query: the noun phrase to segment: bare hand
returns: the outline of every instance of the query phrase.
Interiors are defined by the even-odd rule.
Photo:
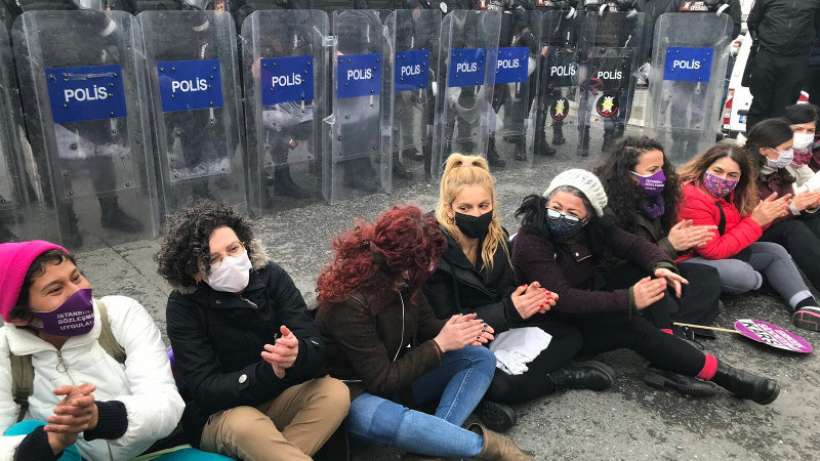
[[[522,319],[526,320],[536,314],[542,314],[547,312],[557,303],[558,297],[556,294],[542,288],[538,281],[525,285],[519,286],[511,295],[511,299],[514,306],[519,315]]]
[[[635,305],[638,310],[643,310],[662,299],[665,295],[665,291],[667,286],[667,282],[665,278],[652,279],[649,277],[645,277],[637,282],[632,288]]]
[[[481,342],[481,338],[492,340],[492,333],[485,335],[482,333],[487,333],[484,322],[478,318],[475,313],[463,315],[458,314],[451,317],[445,324],[434,340],[437,344],[442,352],[447,352],[455,350],[459,350],[466,346],[474,344],[476,341]]]
[[[764,227],[781,217],[786,216],[790,213],[788,206],[792,195],[787,194],[780,198],[777,198],[777,194],[773,193],[767,198],[758,203],[752,212],[751,218],[760,226]]]
[[[671,228],[667,237],[670,243],[676,251],[681,252],[704,246],[713,238],[717,226],[711,225],[693,225],[693,220],[682,220],[676,224]]]
[[[682,294],[682,286],[689,284],[688,280],[677,274],[667,269],[663,268],[655,269],[654,276],[659,279],[661,278],[666,280],[668,286],[671,286],[674,290],[677,298],[681,298]]]
[[[44,429],[46,432],[67,435],[76,434],[96,428],[98,419],[98,409],[94,397],[95,386],[88,384],[84,384],[80,386],[60,386],[53,391],[55,395],[64,397],[55,407],[52,415],[47,418],[47,424]]]
[[[815,208],[820,200],[820,192],[803,192],[793,197],[791,204],[799,211],[803,211],[811,208]]]
[[[299,347],[298,339],[284,324],[280,328],[281,336],[276,339],[274,344],[265,344],[264,349],[261,353],[262,359],[271,365],[275,374],[279,379],[283,379],[285,375],[285,371],[293,366],[298,357]]]

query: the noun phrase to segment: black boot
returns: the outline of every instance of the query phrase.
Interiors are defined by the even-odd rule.
[[[553,145],[556,146],[564,145],[567,142],[563,134],[563,129],[562,124],[557,123],[553,125]]]
[[[759,404],[764,405],[771,403],[778,397],[780,390],[779,384],[774,380],[768,378],[760,377],[748,372],[739,369],[735,369],[719,361],[717,371],[712,381],[716,384],[726,389],[739,398],[752,400]]]
[[[498,154],[495,147],[495,136],[490,136],[488,144],[487,154],[487,158],[488,162],[491,167],[501,168],[505,167],[506,163]]]
[[[409,180],[413,179],[413,172],[406,167],[401,161],[401,157],[398,152],[394,152],[393,155],[392,169],[394,176],[395,176],[401,179]]]
[[[506,432],[517,422],[517,416],[515,410],[510,406],[487,400],[483,400],[476,409],[476,413],[486,427],[496,432]]]
[[[578,152],[581,157],[589,157],[590,133],[590,127],[586,126],[582,130],[580,134],[579,147]]]
[[[535,141],[534,154],[538,156],[553,156],[557,153],[556,149],[549,145],[546,140],[545,136],[539,133]]]
[[[554,371],[548,374],[548,378],[553,384],[556,391],[572,389],[586,389],[600,391],[607,389],[613,385],[614,381],[615,372],[610,366],[598,361],[589,361],[576,364],[575,365]]]
[[[310,194],[294,182],[290,174],[290,165],[281,165],[274,168],[273,185],[274,195],[285,196],[300,199],[309,198]]]
[[[675,390],[682,394],[697,397],[707,397],[715,395],[717,389],[712,383],[700,380],[696,378],[682,375],[670,371],[649,367],[647,372],[643,377],[644,382],[651,387],[662,390],[671,389]]]
[[[143,231],[144,227],[142,223],[129,215],[118,205],[118,201],[116,197],[110,197],[106,198],[100,198],[101,214],[101,223],[102,227],[129,233],[138,233]]]
[[[83,246],[83,238],[79,228],[79,221],[72,205],[68,205],[66,212],[66,223],[67,225],[62,234],[62,244],[69,249],[77,249]]]
[[[512,143],[514,146],[514,159],[517,161],[525,161],[527,160],[525,140],[520,138],[513,139]]]

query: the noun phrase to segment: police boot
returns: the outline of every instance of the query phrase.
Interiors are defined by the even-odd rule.
[[[292,178],[290,172],[290,166],[286,164],[275,167],[273,179],[273,190],[275,195],[286,196],[299,199],[309,198],[310,194],[295,183]]]
[[[487,159],[490,166],[498,168],[505,168],[506,163],[498,154],[495,145],[495,136],[491,135],[489,139],[487,153]]]
[[[99,199],[101,210],[101,223],[102,227],[129,233],[136,233],[141,232],[144,228],[143,224],[138,220],[130,216],[119,206],[117,197],[102,197]]]
[[[416,147],[411,145],[411,146],[404,148],[401,153],[401,157],[404,159],[408,159],[420,162],[424,160],[423,153],[419,151]]]
[[[540,129],[536,135],[534,150],[534,154],[538,156],[553,156],[558,152],[554,148],[550,146],[546,140],[546,136]]]
[[[590,133],[590,128],[587,126],[582,129],[580,136],[578,152],[581,157],[589,157]]]
[[[354,189],[357,189],[365,193],[375,193],[379,191],[379,185],[376,178],[378,177],[371,164],[369,158],[349,160],[342,165],[344,172],[344,186]]]
[[[66,223],[67,225],[62,237],[62,242],[68,249],[75,249],[83,246],[83,238],[79,228],[79,221],[74,210],[72,205],[68,205],[67,210],[63,212],[66,213]]]
[[[564,145],[567,142],[563,134],[563,127],[561,123],[557,123],[553,125],[553,145],[556,146]]]
[[[717,371],[712,381],[716,384],[726,389],[734,394],[737,398],[752,400],[759,404],[764,405],[772,403],[778,397],[780,390],[778,383],[774,380],[757,376],[753,374],[742,370],[736,369],[719,361]]]
[[[393,158],[392,169],[394,176],[395,176],[401,179],[410,180],[414,177],[413,172],[409,169],[402,163],[401,158],[402,158],[397,151],[393,151]]]
[[[552,382],[555,392],[564,390],[575,389],[586,389],[600,391],[610,388],[614,382],[615,372],[610,366],[604,363],[596,361],[588,361],[560,369],[547,374],[547,379]]]

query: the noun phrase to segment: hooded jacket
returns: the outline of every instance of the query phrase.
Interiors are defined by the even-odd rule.
[[[34,369],[33,394],[28,398],[29,408],[25,418],[46,421],[61,398],[52,393],[57,386],[88,383],[96,386],[95,399],[100,402],[122,402],[127,418],[127,428],[119,438],[113,440],[97,439],[86,441],[89,434],[79,437],[76,444],[83,458],[97,461],[106,460],[115,461],[131,459],[141,454],[157,441],[169,435],[177,426],[183,411],[184,404],[175,386],[165,347],[152,317],[137,301],[123,296],[109,296],[102,299],[107,308],[110,326],[115,339],[125,350],[127,358],[123,366],[106,352],[98,342],[101,326],[98,320],[88,334],[69,338],[59,351],[27,329],[9,325],[0,328],[0,434],[16,422],[19,408],[13,400],[9,350],[16,355],[31,355]],[[25,437],[1,437],[0,442],[0,460],[10,460],[16,447]],[[95,319],[99,319],[99,311],[95,302]]]
[[[319,376],[322,370],[322,356],[324,344],[308,313],[303,298],[289,275],[279,266],[269,261],[260,245],[253,241],[250,252],[253,266],[247,288],[240,294],[215,291],[206,284],[201,283],[192,288],[176,287],[169,297],[166,313],[168,334],[175,355],[175,369],[179,388],[187,406],[182,421],[186,436],[192,445],[199,446],[202,430],[209,416],[221,411],[243,405],[256,406],[274,399],[288,388]],[[277,378],[271,366],[259,357],[265,344],[272,344],[282,325],[286,325],[300,341],[297,360],[282,379]]]

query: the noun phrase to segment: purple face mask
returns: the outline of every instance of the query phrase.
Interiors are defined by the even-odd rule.
[[[703,180],[703,186],[713,195],[719,198],[723,198],[733,192],[739,181],[735,179],[728,179],[719,177],[707,171],[704,175]]]
[[[631,173],[638,178],[638,184],[645,192],[650,197],[655,197],[660,196],[663,192],[665,187],[666,177],[662,170],[658,170],[657,172],[651,175],[645,176],[640,175],[634,172]]]
[[[44,313],[33,313],[34,317],[42,322],[42,327],[38,328],[47,334],[55,336],[79,336],[90,332],[94,325],[94,316],[91,289],[81,289],[74,294],[69,298],[58,308],[52,312]]]

